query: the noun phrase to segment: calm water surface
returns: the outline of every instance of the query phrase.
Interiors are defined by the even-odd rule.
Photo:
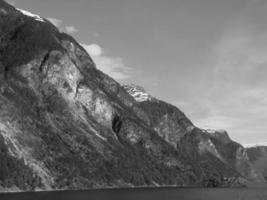
[[[63,200],[267,200],[267,188],[217,188],[213,189],[205,188],[202,189],[198,188],[160,188],[154,189],[150,188],[144,189],[145,188],[139,189],[110,189],[98,190],[76,191],[67,191],[45,192],[13,193],[15,194],[0,194],[0,200]]]

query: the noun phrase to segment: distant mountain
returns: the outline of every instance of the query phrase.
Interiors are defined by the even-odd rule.
[[[248,158],[246,149],[231,140],[226,132],[217,131],[213,132],[203,130],[193,125],[183,112],[171,104],[158,100],[148,94],[140,87],[127,86],[123,87],[109,76],[98,70],[91,58],[81,45],[70,36],[61,32],[47,20],[37,15],[17,9],[2,0],[0,0],[0,135],[0,191],[26,191],[33,190],[80,189],[112,187],[157,186],[169,185],[182,186],[239,186],[250,180],[261,180]]]

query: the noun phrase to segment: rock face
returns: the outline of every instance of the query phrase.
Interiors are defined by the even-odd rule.
[[[139,105],[148,117],[150,121],[150,125],[153,130],[157,132],[159,136],[160,136],[167,142],[176,148],[177,143],[186,133],[190,133],[195,127],[191,121],[186,117],[184,113],[174,106],[165,102],[159,100],[146,93],[144,89],[139,90],[140,86],[136,86],[133,84],[129,85],[125,85],[124,87],[129,94],[135,98]],[[142,94],[142,97],[146,96],[150,98],[143,98],[140,100],[139,94]]]
[[[191,166],[202,169],[201,174],[198,175],[204,178],[204,184],[210,184],[209,180],[215,181],[217,184],[228,185],[235,181],[239,181],[244,182],[241,180],[229,179],[227,174],[235,171],[235,172],[249,180],[254,181],[262,181],[263,179],[262,174],[254,168],[248,157],[247,150],[241,145],[231,140],[228,134],[225,130],[210,130],[212,129],[205,130],[197,127],[188,119],[184,113],[174,106],[155,98],[151,98],[144,101],[139,102],[140,106],[150,118],[152,128],[157,132],[157,134],[174,147],[175,147],[179,154],[186,157]],[[125,87],[134,98],[136,96],[131,92],[135,90],[129,88],[136,86],[130,85]],[[222,174],[226,177],[222,177],[218,174]],[[222,180],[227,180],[226,182]]]
[[[262,174],[266,182],[267,180],[267,147],[265,146],[257,146],[253,147],[247,148],[248,156],[254,167],[254,168]]]
[[[230,140],[226,142],[219,137],[211,135],[196,127],[192,123],[178,108],[149,96],[141,101],[136,101],[127,90],[110,77],[98,70],[87,52],[70,36],[61,32],[47,20],[26,11],[19,10],[0,0],[0,150],[0,191],[17,191],[63,189],[81,189],[111,187],[154,186],[168,185],[187,186],[191,185],[200,186],[234,185],[246,180],[258,178],[247,158],[246,152],[242,146]]]

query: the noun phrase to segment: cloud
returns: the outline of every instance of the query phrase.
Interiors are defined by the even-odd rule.
[[[46,19],[48,20],[55,26],[59,28],[60,28],[62,24],[62,20],[55,18],[50,17]]]
[[[72,26],[65,26],[65,29],[68,34],[73,34],[78,32],[78,29],[76,27]]]
[[[82,44],[83,46],[89,54],[90,55],[93,57],[97,57],[101,56],[102,52],[103,54],[102,49],[99,45],[95,44],[85,45],[87,44]]]
[[[195,84],[193,81],[190,89],[185,89],[189,94],[187,98],[174,103],[186,113],[196,126],[203,128],[225,129],[234,140],[243,144],[252,143],[258,143],[267,142],[266,132],[267,134],[267,81],[266,77],[267,73],[267,42],[267,38],[266,34],[249,34],[245,32],[224,34],[216,44],[212,50],[212,57],[211,66],[206,73],[205,81],[200,84]]]
[[[122,59],[123,58],[117,57],[107,56],[103,50],[102,47],[97,44],[81,44],[93,59],[97,67],[102,71],[117,80],[122,80],[127,79],[130,77],[131,69],[125,65]],[[51,18],[47,18],[50,22],[56,26],[60,31],[64,31],[68,33],[69,34],[74,34],[78,32],[78,29],[75,27],[70,25],[66,26],[63,25],[63,21],[59,19],[50,17]]]
[[[63,21],[59,19],[51,17],[48,17],[47,20],[48,20],[60,30],[60,31],[65,32],[69,34],[74,34],[78,32],[78,30],[75,26],[69,25],[63,25]]]
[[[123,61],[122,58],[118,57],[113,57],[105,55],[105,53],[102,48],[102,47],[97,44],[89,44],[91,45],[86,44],[82,44],[82,45],[93,59],[98,69],[99,69],[110,76],[117,80],[122,80],[130,78],[130,74],[132,69],[126,66]]]

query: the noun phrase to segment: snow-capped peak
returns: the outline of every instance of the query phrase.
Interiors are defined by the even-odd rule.
[[[226,131],[222,129],[204,129],[202,130],[210,134],[221,133],[226,133]]]
[[[147,93],[143,87],[132,84],[128,85],[125,85],[123,86],[126,90],[136,101],[141,102],[146,101],[150,101],[152,98],[152,96]]]
[[[45,22],[43,18],[38,15],[32,13],[28,11],[18,8],[15,8],[23,14],[33,18],[38,21]]]
[[[260,142],[256,143],[251,143],[243,144],[243,146],[247,148],[256,147],[267,146],[267,142]]]

